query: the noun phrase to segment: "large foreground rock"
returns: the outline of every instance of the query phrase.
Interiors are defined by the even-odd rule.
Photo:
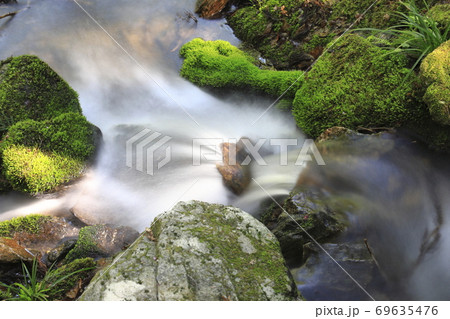
[[[270,231],[250,215],[236,208],[193,201],[179,203],[171,210],[157,217],[156,221],[123,253],[117,256],[110,266],[98,273],[79,300],[296,300],[297,291],[280,251],[279,243]]]

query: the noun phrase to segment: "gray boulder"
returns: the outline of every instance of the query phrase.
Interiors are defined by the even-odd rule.
[[[248,214],[236,208],[196,201],[178,203],[174,208],[158,216],[153,224],[125,251],[116,257],[111,264],[96,275],[79,300],[297,300],[297,290],[290,273],[281,254],[279,243],[273,234],[262,224]]]

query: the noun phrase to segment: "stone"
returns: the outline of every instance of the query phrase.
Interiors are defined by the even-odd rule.
[[[19,244],[16,240],[9,238],[0,237],[0,265],[3,264],[19,263],[22,261],[29,261],[33,260],[34,256],[24,247]]]
[[[238,195],[244,191],[250,183],[250,171],[247,165],[241,165],[247,156],[248,154],[242,141],[242,138],[236,143],[222,143],[222,149],[223,163],[215,165],[223,178],[224,185],[235,194]]]
[[[64,241],[59,245],[53,249],[49,250],[45,256],[47,261],[51,264],[58,261],[62,260],[72,248],[76,245],[77,241],[77,239],[71,239]]]
[[[80,229],[64,218],[52,216],[34,215],[27,215],[29,216],[18,217],[11,220],[0,223],[1,236],[12,238],[20,245],[35,254],[43,255],[58,246],[61,242],[78,237],[79,230]]]
[[[66,256],[65,261],[69,262],[79,258],[83,258],[90,257],[95,258],[112,256],[124,249],[134,242],[139,235],[139,233],[130,227],[109,225],[97,225],[93,226],[89,226],[83,227],[80,231],[78,240],[74,248]]]
[[[279,244],[274,235],[262,224],[250,215],[236,208],[196,201],[179,203],[169,211],[156,217],[154,223],[125,251],[117,256],[111,264],[95,276],[79,300],[258,300],[297,300],[297,291],[289,271],[281,254]]]
[[[210,19],[215,19],[223,17],[223,12],[227,5],[229,1],[230,0],[198,0],[196,4],[196,8],[195,12],[199,14],[201,18]]]
[[[322,242],[331,238],[341,233],[346,228],[346,220],[339,214],[333,211],[328,207],[319,193],[308,190],[296,190],[291,193],[282,206],[282,210],[278,205],[273,205],[261,218],[264,224],[272,231],[279,241],[284,256],[289,265],[299,265],[304,261],[302,257],[303,253],[303,246],[308,243],[312,242],[312,238],[318,242]]]

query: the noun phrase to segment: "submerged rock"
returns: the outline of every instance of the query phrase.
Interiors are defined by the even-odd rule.
[[[297,284],[300,290],[308,300],[371,300],[370,296],[364,292],[358,284],[364,288],[371,294],[377,290],[372,288],[384,281],[379,271],[375,262],[364,244],[350,243],[333,244],[329,243],[322,245],[323,249],[330,255],[328,255],[321,249],[312,243],[305,246],[306,263],[295,272],[295,276]],[[357,285],[334,261],[344,268],[358,283]],[[372,296],[379,300],[386,300],[386,296],[377,294]]]
[[[319,194],[311,191],[294,191],[284,203],[281,208],[274,204],[262,217],[263,223],[272,231],[279,241],[284,256],[289,264],[294,265],[298,265],[302,262],[303,248],[304,245],[313,241],[312,238],[318,242],[322,242],[335,236],[342,232],[345,228],[345,220],[339,215],[328,207],[320,197]]]
[[[178,203],[172,210],[158,216],[152,226],[145,232],[124,252],[116,257],[110,266],[97,274],[79,300],[296,300],[297,291],[280,251],[279,243],[270,231],[250,215],[236,208],[195,201]]]

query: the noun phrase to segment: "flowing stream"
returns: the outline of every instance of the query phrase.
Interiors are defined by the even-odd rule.
[[[208,40],[221,39],[240,44],[224,20],[209,21],[201,19],[196,23],[186,18],[186,10],[193,11],[195,0],[134,0],[77,0],[95,21],[72,0],[32,0],[19,2],[11,8],[22,10],[14,18],[0,21],[0,59],[21,54],[35,54],[48,63],[78,92],[84,115],[103,132],[104,142],[96,166],[63,196],[55,198],[33,199],[14,193],[0,196],[0,220],[31,213],[63,214],[75,205],[83,205],[97,221],[131,226],[141,231],[150,224],[154,217],[180,201],[194,199],[237,206],[252,213],[256,212],[259,204],[269,193],[273,196],[287,195],[294,185],[303,167],[294,165],[295,156],[289,158],[290,165],[279,165],[278,146],[271,146],[268,141],[261,148],[267,166],[251,165],[252,175],[264,189],[252,182],[244,194],[238,197],[225,188],[216,167],[220,159],[202,159],[201,165],[193,165],[193,140],[200,139],[209,146],[211,153],[222,142],[246,136],[255,142],[263,139],[284,138],[297,139],[299,146],[290,148],[291,154],[296,154],[304,138],[290,115],[273,108],[261,115],[273,101],[265,97],[237,93],[218,99],[178,76],[181,62],[178,51],[182,44],[198,36]],[[356,150],[364,145],[354,144],[349,152],[357,165],[339,166],[339,160],[330,159],[331,163],[323,172],[317,171],[316,178],[333,196],[348,196],[357,198],[365,209],[355,209],[353,232],[359,227],[369,229],[371,246],[382,257],[379,261],[386,278],[403,286],[393,295],[398,298],[450,299],[450,291],[444,283],[450,283],[450,275],[447,270],[450,263],[450,241],[447,220],[449,209],[448,160],[434,161],[435,154],[420,150],[420,158],[407,147],[391,152],[389,157],[378,160],[356,155]],[[170,138],[171,161],[151,175],[126,165],[126,142],[145,128]],[[440,237],[419,259],[424,240],[428,236]],[[1,7],[0,13],[7,12],[10,8]],[[438,225],[437,234],[431,235]],[[408,266],[417,261],[415,268]],[[342,280],[349,280],[343,273]]]

